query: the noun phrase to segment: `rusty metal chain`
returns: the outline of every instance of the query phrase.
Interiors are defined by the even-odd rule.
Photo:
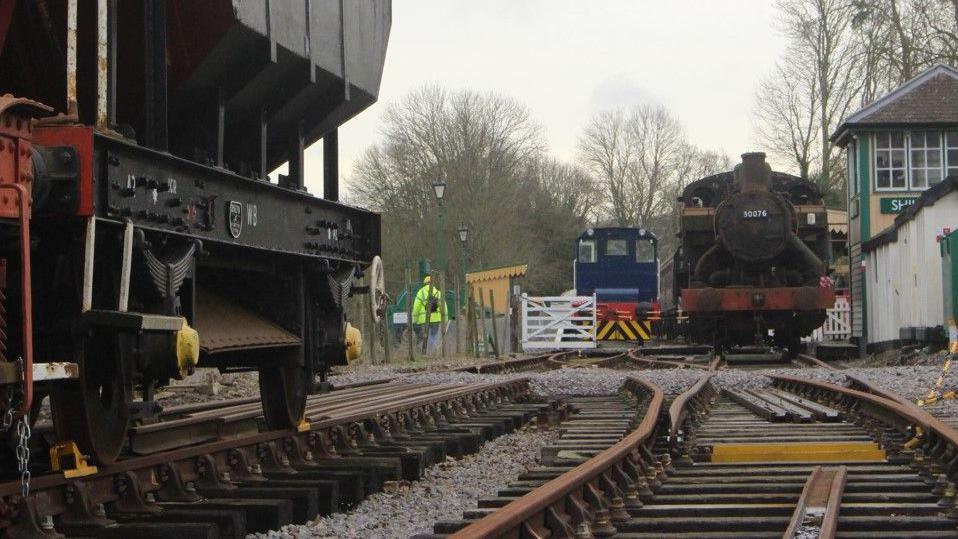
[[[11,390],[7,392],[7,397],[5,405],[6,411],[0,424],[0,432],[8,432],[13,425],[14,413],[14,407],[13,391]]]
[[[17,433],[18,441],[16,449],[16,454],[18,465],[18,469],[21,475],[20,492],[22,497],[25,498],[29,495],[31,475],[29,468],[30,453],[29,442],[32,433],[28,419],[25,415],[21,416],[17,424]]]
[[[18,395],[22,398],[24,388],[20,387],[11,386],[7,388],[6,396],[5,411],[2,421],[0,424],[0,432],[8,432],[13,426],[15,411],[17,407],[17,403],[15,399]],[[21,381],[24,379],[23,364],[22,358],[16,361],[18,371]]]
[[[16,423],[17,446],[15,450],[21,481],[20,490],[22,497],[26,498],[29,494],[30,488],[31,473],[29,469],[30,452],[29,443],[32,434],[28,414],[21,414]],[[9,432],[13,426],[16,409],[22,401],[24,393],[22,382],[24,378],[24,361],[20,358],[16,361],[22,385],[8,387],[5,405],[6,409],[0,426],[0,432]]]

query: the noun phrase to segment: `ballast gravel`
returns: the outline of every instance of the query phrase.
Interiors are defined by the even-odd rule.
[[[697,369],[648,369],[650,370],[632,371],[633,375],[658,385],[667,396],[675,396],[687,390],[699,380],[705,371]]]
[[[615,394],[620,390],[627,376],[636,372],[610,369],[585,367],[560,369],[538,372],[528,372],[505,374],[480,374],[461,372],[426,372],[407,375],[396,381],[404,383],[425,383],[430,384],[453,383],[486,383],[499,382],[528,377],[531,391],[534,395],[544,397],[567,396],[591,396]]]
[[[348,513],[340,513],[318,519],[308,524],[287,526],[277,531],[249,536],[263,538],[340,538],[344,539],[373,537],[396,538],[431,532],[433,523],[442,520],[459,520],[465,510],[475,509],[479,498],[493,495],[523,472],[536,465],[541,448],[555,441],[558,431],[521,430],[487,442],[477,453],[458,460],[449,459],[445,462],[427,469],[422,479],[414,482],[399,482],[389,485],[387,491],[373,494]]]

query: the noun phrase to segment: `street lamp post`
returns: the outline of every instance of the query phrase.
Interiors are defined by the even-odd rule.
[[[462,294],[457,298],[457,304],[461,305],[463,298],[468,297],[470,302],[472,297],[468,288],[468,284],[466,280],[465,253],[465,249],[469,231],[468,226],[461,222],[457,228],[457,230],[460,242],[459,257],[460,277],[462,285],[460,289]],[[459,351],[459,327],[458,318],[461,313],[457,311],[457,354]],[[470,342],[467,349],[471,350],[475,343]]]
[[[439,251],[438,256],[438,263],[440,270],[444,272],[446,267],[445,255],[444,232],[444,211],[443,200],[445,189],[447,184],[444,176],[440,174],[433,183],[433,186],[438,206],[438,215],[437,238]]]
[[[460,277],[464,285],[465,283],[465,275],[466,271],[465,264],[465,249],[468,237],[469,229],[467,225],[461,223],[457,228],[460,244]]]

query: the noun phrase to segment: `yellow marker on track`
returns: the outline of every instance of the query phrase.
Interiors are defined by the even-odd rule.
[[[829,462],[852,461],[884,461],[886,457],[885,451],[873,442],[800,442],[796,443],[755,443],[733,444],[716,444],[712,446],[711,462],[716,463],[751,462]]]

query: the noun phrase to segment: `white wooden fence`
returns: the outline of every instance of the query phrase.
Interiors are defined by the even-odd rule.
[[[596,296],[569,296],[531,297],[523,294],[521,298],[522,306],[522,332],[521,345],[524,350],[590,349],[596,347],[595,335],[596,321]]]
[[[805,339],[806,341],[817,342],[847,340],[851,337],[851,305],[848,297],[840,296],[835,299],[834,307],[827,310],[827,318],[824,324],[815,330],[811,336]]]

